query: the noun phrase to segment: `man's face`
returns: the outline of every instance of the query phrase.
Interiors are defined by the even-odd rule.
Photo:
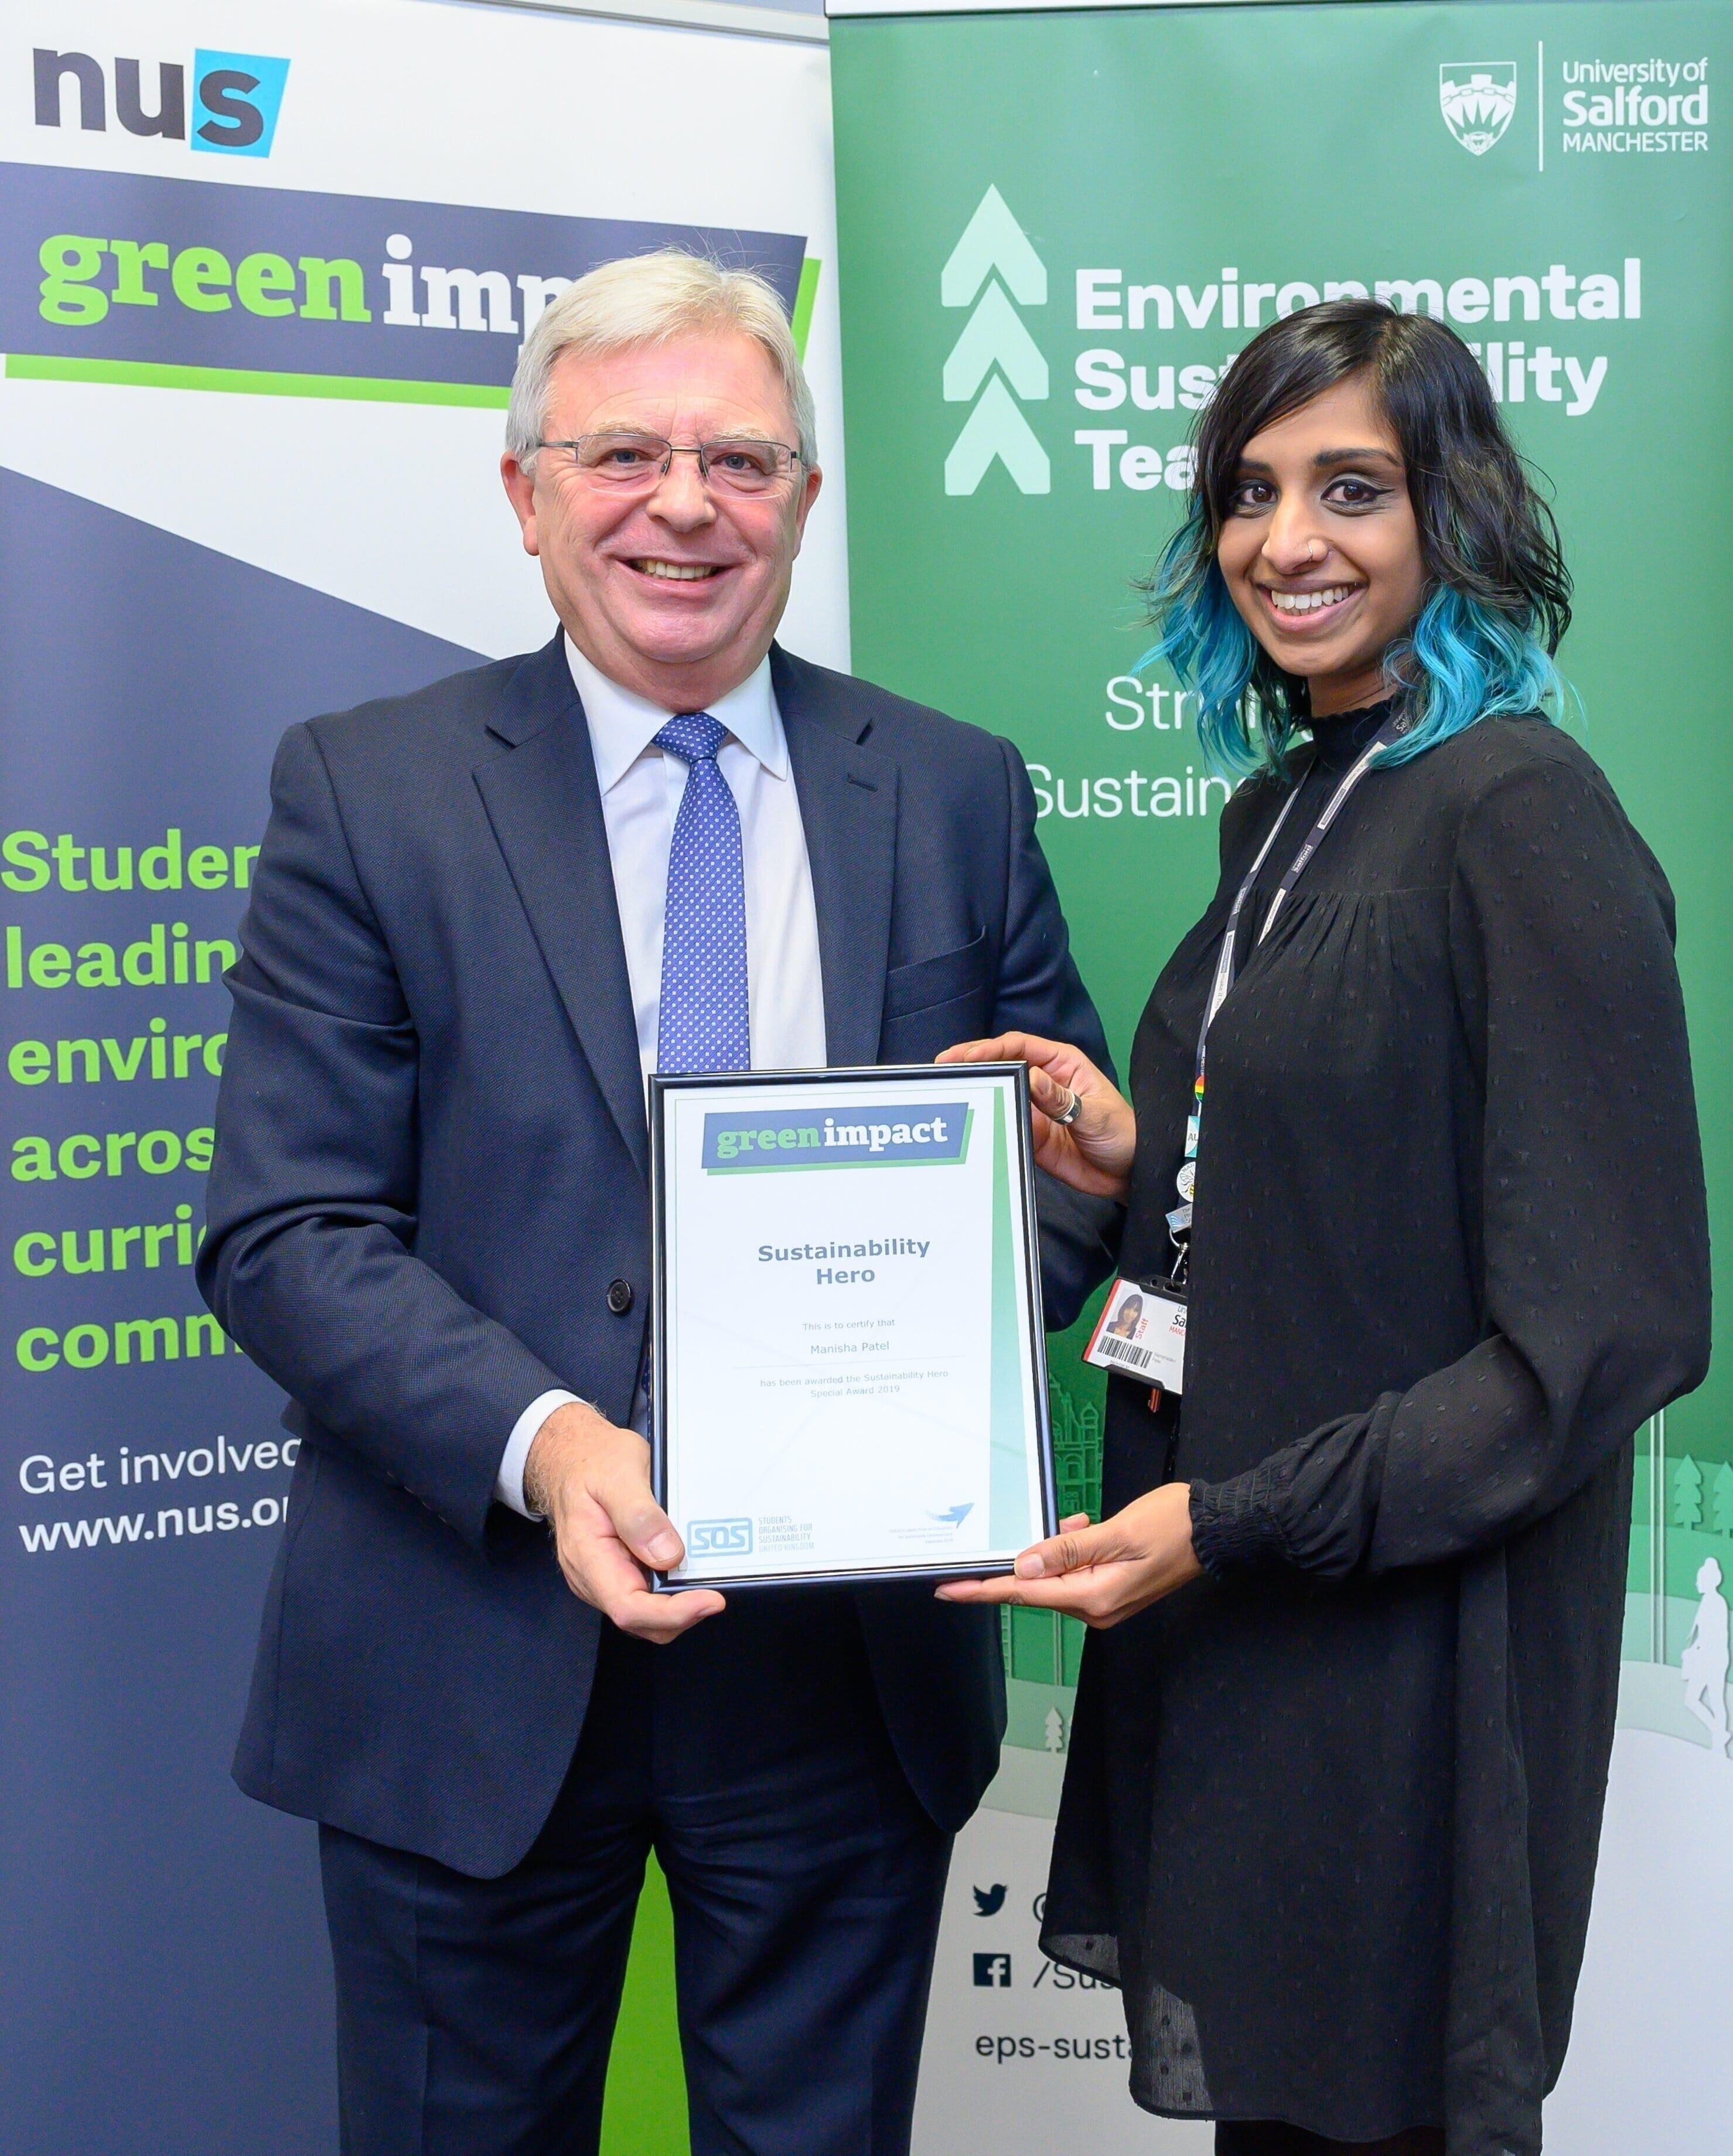
[[[787,603],[794,561],[822,474],[801,464],[760,495],[740,496],[705,483],[692,455],[677,455],[652,485],[619,487],[582,470],[569,450],[541,450],[529,475],[508,456],[501,470],[530,553],[539,557],[550,598],[574,643],[605,675],[671,710],[700,710],[750,675],[763,658]],[[777,368],[764,348],[744,333],[727,332],[632,347],[593,357],[566,353],[553,369],[543,434],[549,442],[618,432],[656,435],[682,447],[731,438],[797,444],[793,414]]]

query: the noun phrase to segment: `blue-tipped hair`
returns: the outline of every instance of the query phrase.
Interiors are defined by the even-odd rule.
[[[1443,323],[1367,300],[1346,300],[1300,311],[1263,330],[1236,362],[1198,422],[1194,481],[1187,514],[1145,586],[1158,640],[1137,665],[1164,660],[1197,698],[1199,747],[1213,770],[1234,776],[1284,770],[1287,749],[1308,721],[1307,683],[1277,667],[1236,609],[1217,563],[1217,542],[1230,508],[1243,448],[1254,435],[1349,377],[1366,376],[1398,438],[1419,532],[1427,594],[1414,623],[1383,657],[1389,686],[1415,721],[1409,732],[1381,755],[1386,763],[1405,762],[1489,715],[1531,713],[1557,719],[1568,694],[1552,656],[1571,620],[1571,583],[1551,511],[1506,434],[1484,374],[1464,344]]]

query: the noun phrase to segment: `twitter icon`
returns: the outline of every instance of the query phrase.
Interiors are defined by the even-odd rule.
[[[989,1917],[998,1913],[1004,1903],[1007,1889],[1004,1883],[996,1883],[984,1890],[977,1887],[972,1887],[977,1917]]]

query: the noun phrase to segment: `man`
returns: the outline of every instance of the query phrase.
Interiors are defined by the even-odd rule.
[[[235,1773],[249,1794],[317,1820],[336,1977],[343,2148],[352,2156],[537,2156],[595,2150],[608,2050],[647,1851],[656,1849],[674,1899],[681,2025],[696,2156],[891,2156],[905,2148],[948,1844],[993,1772],[1003,1712],[994,1620],[905,1585],[653,1596],[645,1572],[683,1553],[650,1489],[643,1423],[648,1223],[644,1072],[927,1060],[951,1042],[1018,1026],[1105,1051],[1033,834],[1031,789],[1009,745],[785,654],[772,642],[818,485],[810,397],[776,295],[756,279],[666,253],[598,269],[545,311],[520,356],[502,475],[561,625],[544,649],[288,732],[243,940],[200,1281],[223,1324],[290,1394],[303,1442]],[[1065,1322],[1106,1264],[1100,1221],[1050,1192],[1043,1242],[1049,1317]]]

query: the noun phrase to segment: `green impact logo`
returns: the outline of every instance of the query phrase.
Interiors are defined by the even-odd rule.
[[[965,1102],[946,1101],[843,1110],[839,1114],[874,1115],[883,1119],[854,1123],[828,1115],[803,1125],[772,1122],[763,1111],[710,1112],[704,1116],[701,1165],[707,1173],[796,1168],[831,1168],[868,1165],[963,1162],[966,1158],[973,1110]]]
[[[996,187],[990,185],[941,272],[941,302],[946,308],[975,308],[943,367],[943,394],[948,403],[967,403],[981,393],[945,462],[945,486],[948,495],[972,495],[996,457],[1002,463],[1018,488],[1026,495],[1046,495],[1051,489],[1050,460],[1016,401],[1044,401],[1049,394],[1049,367],[1013,305],[1044,305],[1048,299],[1048,273]]]

